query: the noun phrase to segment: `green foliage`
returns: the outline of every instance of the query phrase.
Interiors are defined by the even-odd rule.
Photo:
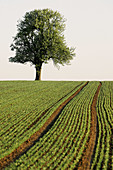
[[[42,126],[43,126],[46,121],[52,114],[56,108],[72,94],[73,94],[75,90],[71,91],[77,86],[81,85],[81,82],[27,82],[18,82],[14,81],[16,82],[0,82],[0,105],[1,103],[0,112],[0,137],[2,137],[0,141],[0,158],[10,153],[22,143],[26,140]],[[33,127],[28,130],[26,129],[39,117],[40,117],[43,112],[45,112],[45,113]],[[45,111],[49,108],[51,108],[47,111]]]
[[[44,135],[42,139],[38,142],[29,150],[27,155],[31,153],[30,157],[26,156],[25,155],[20,158],[23,160],[23,164],[25,168],[29,167],[36,165],[34,169],[36,169],[36,167],[41,167],[42,169],[42,166],[47,167],[54,169],[54,168],[58,167],[58,169],[62,169],[65,167],[63,166],[68,167],[70,163],[74,163],[72,161],[74,157],[74,155],[77,155],[74,164],[74,167],[80,159],[82,155],[86,142],[87,142],[90,130],[90,121],[91,117],[90,108],[92,101],[98,85],[98,82],[92,83],[91,83],[82,90],[81,93],[74,98],[69,103],[62,111],[60,115],[50,130]],[[27,166],[25,162],[28,160],[26,159],[30,159],[30,165],[28,162]],[[82,139],[85,134],[86,132],[86,135],[82,141]],[[87,121],[89,122],[87,128]]]
[[[17,26],[18,30],[18,32],[14,38],[13,42],[11,45],[11,50],[15,50],[17,52],[16,53],[15,57],[10,57],[9,60],[11,62],[15,62],[22,63],[31,62],[31,64],[35,65],[35,66],[39,72],[41,67],[42,63],[47,63],[49,59],[52,59],[55,65],[60,64],[65,65],[63,64],[68,64],[75,54],[74,51],[76,49],[67,47],[64,37],[63,32],[65,29],[65,20],[64,18],[59,12],[55,11],[55,12],[49,9],[44,9],[42,10],[36,10],[29,12],[26,13],[23,19],[24,20],[20,20]]]
[[[11,163],[6,169],[49,169],[77,169],[82,157],[84,153],[84,149],[86,149],[91,132],[91,107],[94,96],[98,86],[100,82],[89,82],[87,86],[85,86],[79,94],[75,97],[64,107],[59,116],[52,126],[44,136],[38,141],[24,154],[18,159]],[[1,99],[0,122],[1,131],[0,132],[1,142],[0,144],[1,148],[1,152],[0,156],[3,157],[11,152],[30,136],[37,131],[60,105],[81,86],[81,82],[24,82],[0,82],[0,95]],[[112,120],[113,110],[113,82],[103,82],[99,93],[96,107],[97,111],[97,118],[98,124],[97,133],[97,138],[95,142],[95,151],[93,155],[90,169],[113,169],[112,166],[111,161],[113,161],[111,145],[112,143],[112,128],[113,124]],[[52,106],[47,113],[43,116],[39,122],[30,129],[25,132],[28,126],[44,111]],[[77,87],[75,91],[71,92],[75,85]],[[13,136],[16,134],[16,137]]]

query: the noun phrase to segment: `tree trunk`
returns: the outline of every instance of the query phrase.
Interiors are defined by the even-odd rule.
[[[41,80],[41,70],[42,64],[38,65],[35,66],[36,70],[36,76],[35,80]]]

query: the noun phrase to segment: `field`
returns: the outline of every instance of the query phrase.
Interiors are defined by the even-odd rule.
[[[1,81],[0,84],[0,169],[12,170],[37,169],[60,169],[58,170],[67,169],[82,169],[86,170],[91,169],[91,170],[100,169],[113,169],[113,157],[112,153],[113,149],[112,147],[113,139],[112,131],[113,127],[113,81],[101,81],[103,82],[95,81],[88,82],[82,81],[47,81]]]

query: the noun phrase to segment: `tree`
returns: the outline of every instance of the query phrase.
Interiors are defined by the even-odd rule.
[[[15,37],[13,38],[13,42],[10,47],[12,48],[10,49],[16,52],[15,57],[10,57],[9,60],[11,62],[23,63],[29,62],[34,65],[35,65],[36,71],[36,79],[34,80],[40,80],[41,78],[41,71],[42,63],[46,63],[49,61],[48,60],[52,59],[55,65],[62,64],[60,65],[68,64],[75,54],[74,51],[76,49],[67,47],[64,37],[63,32],[65,29],[65,20],[64,18],[59,12],[48,9],[45,9],[41,10],[36,10],[29,12],[27,12],[23,18],[23,20],[18,21],[17,29],[17,33]]]

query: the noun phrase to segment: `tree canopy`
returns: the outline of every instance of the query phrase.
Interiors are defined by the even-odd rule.
[[[26,13],[22,20],[18,21],[17,29],[17,33],[15,37],[13,38],[13,42],[11,45],[11,50],[15,51],[15,55],[14,57],[10,57],[9,60],[11,62],[23,63],[29,62],[35,65],[36,71],[36,80],[40,80],[41,76],[41,71],[42,63],[46,63],[49,61],[48,60],[52,59],[55,65],[59,64],[63,65],[65,64],[69,64],[70,60],[72,60],[74,55],[75,55],[74,50],[76,49],[67,47],[65,39],[63,33],[65,29],[65,19],[59,12],[51,10],[52,9],[44,9],[42,10],[36,10],[29,12]]]

